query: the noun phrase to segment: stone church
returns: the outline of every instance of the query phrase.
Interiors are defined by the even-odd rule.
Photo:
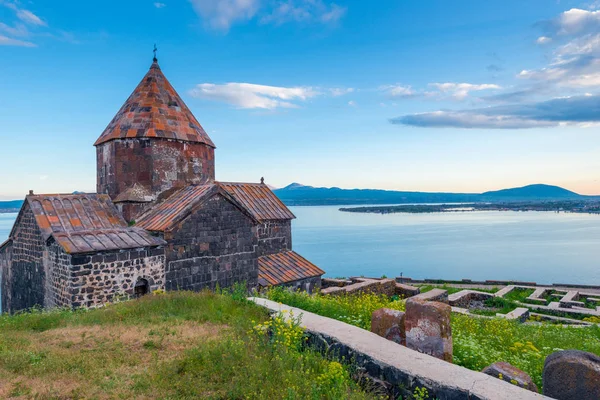
[[[139,296],[155,290],[198,290],[230,287],[237,282],[245,282],[250,289],[279,284],[310,291],[320,286],[322,270],[292,250],[291,220],[295,217],[262,180],[258,183],[236,183],[215,181],[215,144],[165,77],[155,58],[148,72],[95,143],[97,158],[97,194],[36,194],[32,191],[27,195],[7,241],[0,245],[0,266],[2,274],[2,311],[11,312],[36,307],[93,307],[123,296]]]

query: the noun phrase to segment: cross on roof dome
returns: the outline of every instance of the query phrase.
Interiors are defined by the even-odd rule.
[[[214,148],[215,146],[211,139],[162,72],[155,57],[150,69],[94,144],[95,146],[113,140],[132,138],[154,138],[178,140],[188,142],[203,143]]]

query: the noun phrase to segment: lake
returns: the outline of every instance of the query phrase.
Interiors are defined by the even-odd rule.
[[[316,206],[311,207],[289,207],[297,217],[293,224],[293,249],[326,271],[329,277],[361,275],[394,277],[402,274],[410,278],[472,279],[476,280],[491,279],[535,281],[541,283],[561,283],[600,284],[600,215],[542,212],[469,212],[418,214],[369,214],[338,212],[339,206]],[[9,233],[16,214],[0,214],[0,242],[4,241]]]

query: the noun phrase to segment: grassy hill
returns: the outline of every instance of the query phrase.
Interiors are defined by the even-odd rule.
[[[147,296],[142,299],[114,304],[101,309],[81,311],[36,312],[13,316],[1,315],[0,320],[0,398],[73,399],[159,398],[163,399],[206,398],[220,399],[231,398],[263,399],[304,398],[364,399],[373,397],[362,391],[350,378],[348,370],[339,363],[326,360],[319,354],[296,347],[297,343],[278,339],[291,333],[287,331],[268,337],[257,325],[270,319],[265,310],[238,297],[211,293],[176,292],[167,294]]]

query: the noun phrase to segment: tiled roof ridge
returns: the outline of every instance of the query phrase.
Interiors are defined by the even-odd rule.
[[[82,194],[31,194],[27,196],[11,231],[10,238],[12,238],[26,207],[30,209],[43,240],[47,242],[51,237],[69,254],[93,253],[100,251],[111,251],[135,248],[160,246],[166,244],[162,239],[154,237],[148,232],[140,228],[128,226],[108,195],[92,193]]]
[[[46,201],[52,202],[53,208],[56,201],[60,202],[63,210],[66,210],[65,201],[79,201],[84,210],[79,210],[73,206],[71,211],[80,221],[87,220],[95,227],[86,230],[113,229],[115,226],[128,227],[122,216],[115,207],[110,198],[107,194],[87,193],[82,194],[32,194],[26,196],[26,200],[34,213],[44,240],[47,240],[53,233],[68,232],[70,228],[74,229],[73,222],[63,214],[59,213],[52,215],[57,209],[47,210],[42,207],[42,212],[48,221],[51,217],[55,217],[62,227],[60,228],[53,223],[48,227],[41,226],[34,205],[35,201],[42,203]],[[83,203],[84,199],[87,202],[94,201],[94,197],[98,200],[96,204],[100,204],[102,210],[105,214],[106,219],[101,218],[92,211],[97,211],[90,208],[90,204],[86,207]]]
[[[260,286],[276,285],[295,281],[311,277],[323,275],[324,271],[293,250],[288,250],[280,252],[262,256],[258,258],[259,270],[259,282]]]
[[[296,218],[295,216],[287,207],[267,185],[263,183],[227,182],[215,181],[216,184],[222,187],[241,203],[256,219],[262,222],[267,221],[284,220],[288,220]],[[243,190],[250,187],[253,190]]]

